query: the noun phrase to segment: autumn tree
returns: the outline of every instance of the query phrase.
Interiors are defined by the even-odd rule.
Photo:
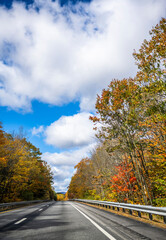
[[[137,84],[141,85],[141,103],[142,107],[140,113],[144,116],[143,121],[140,121],[140,126],[141,126],[144,137],[142,141],[146,146],[146,159],[148,166],[149,176],[151,180],[152,184],[152,190],[156,204],[166,204],[165,200],[166,196],[166,180],[164,172],[166,171],[166,19],[162,18],[159,24],[157,24],[155,28],[154,27],[150,33],[151,37],[149,41],[145,40],[140,49],[138,53],[134,52],[134,56],[139,69],[135,80]]]
[[[91,162],[89,158],[84,158],[75,166],[76,172],[72,178],[69,187],[68,192],[68,196],[70,199],[77,198],[86,198],[89,194],[89,190],[93,189],[92,188],[92,183]]]
[[[94,123],[99,122],[103,125],[99,132],[98,137],[104,139],[113,139],[118,138],[119,142],[118,144],[121,150],[127,153],[135,175],[136,177],[138,188],[140,190],[145,204],[149,203],[151,204],[155,202],[155,198],[154,194],[158,191],[154,189],[156,185],[151,174],[152,173],[151,169],[156,165],[159,170],[156,175],[161,177],[155,180],[160,184],[160,193],[164,191],[165,180],[161,168],[165,167],[165,105],[165,94],[166,90],[165,73],[165,64],[166,50],[165,45],[166,41],[166,20],[162,19],[160,22],[150,33],[152,37],[149,41],[145,40],[139,52],[134,54],[139,70],[135,79],[112,80],[107,89],[104,89],[101,95],[97,97],[96,107],[98,116],[91,117]]]
[[[27,141],[25,137],[21,137],[17,135],[12,136],[11,134],[4,133],[3,136],[1,131],[1,137],[3,144],[0,145],[0,152],[1,156],[0,161],[0,202],[17,201],[24,200],[43,199],[47,199],[52,198],[52,193],[53,191],[51,186],[52,180],[52,175],[50,167],[48,166],[46,162],[42,161],[41,156],[41,152],[34,145]]]
[[[95,123],[101,123],[94,128],[97,129],[97,136],[101,141],[101,145],[97,147],[89,159],[89,163],[84,165],[81,162],[76,166],[77,170],[71,181],[69,188],[69,197],[81,196],[85,198],[85,192],[89,193],[88,197],[107,200],[147,204],[152,204],[160,206],[166,205],[166,179],[165,175],[166,169],[166,77],[166,19],[163,18],[150,32],[150,40],[144,40],[143,44],[138,52],[134,52],[134,56],[138,68],[137,77],[119,80],[117,79],[111,81],[108,87],[102,91],[101,96],[97,95],[96,108],[97,115],[89,117]],[[87,180],[88,176],[91,176],[89,183]],[[86,175],[87,170],[92,173]]]

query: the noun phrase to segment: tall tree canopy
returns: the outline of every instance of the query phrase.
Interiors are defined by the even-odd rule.
[[[97,137],[103,141],[101,148],[108,153],[104,158],[110,163],[106,173],[104,173],[103,158],[98,166],[93,154],[90,161],[93,167],[97,166],[97,170],[92,174],[100,187],[96,187],[93,181],[90,182],[97,193],[97,188],[103,188],[99,195],[101,199],[105,198],[118,201],[139,202],[139,203],[159,205],[166,205],[166,177],[164,173],[166,172],[166,19],[162,18],[160,23],[155,26],[150,33],[150,40],[144,40],[143,44],[138,52],[134,52],[134,57],[138,66],[138,71],[134,79],[131,78],[119,80],[116,79],[111,81],[107,89],[103,89],[102,94],[97,96],[96,107],[97,115],[89,118],[95,123],[100,123],[98,130]],[[98,156],[99,148],[97,148],[96,153]],[[97,178],[96,172],[101,173]]]
[[[50,167],[48,166],[46,162],[42,161],[41,156],[41,152],[32,143],[28,142],[25,138],[19,136],[13,136],[10,134],[4,133],[2,129],[2,125],[0,125],[0,202],[19,201],[23,200],[44,199],[50,199],[54,194],[51,186],[52,180],[52,175]]]

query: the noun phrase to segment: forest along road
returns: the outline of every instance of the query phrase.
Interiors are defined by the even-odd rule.
[[[141,239],[166,240],[166,231],[138,221],[98,209],[79,203],[64,201],[60,202],[49,202],[26,207],[6,212],[0,213],[0,240],[16,240],[25,239],[31,240],[35,239],[40,240],[50,240],[54,239],[63,240],[109,240],[107,239],[116,240],[136,240]]]

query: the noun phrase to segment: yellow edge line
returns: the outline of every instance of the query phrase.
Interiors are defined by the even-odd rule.
[[[8,210],[1,212],[0,213],[0,214],[8,212],[9,212],[17,209],[10,209],[12,210]]]
[[[8,210],[1,212],[0,213],[0,214],[13,211],[19,209],[23,208],[27,206],[31,206],[36,204],[30,204],[32,205],[27,205],[20,207],[22,206]]]

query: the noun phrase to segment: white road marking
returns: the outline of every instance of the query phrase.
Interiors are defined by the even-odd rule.
[[[28,218],[24,218],[20,220],[15,223],[16,224],[18,224],[26,220]]]
[[[113,240],[117,240],[107,232],[95,222],[80,210],[75,206],[74,205],[70,203],[73,207],[77,210],[85,217],[97,228],[106,236],[109,238],[107,239]]]
[[[42,208],[38,210],[40,211],[44,210],[42,209]]]

